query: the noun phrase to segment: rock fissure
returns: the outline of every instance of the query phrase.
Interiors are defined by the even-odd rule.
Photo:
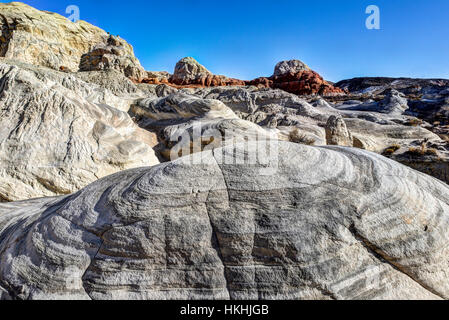
[[[227,272],[227,266],[224,259],[221,248],[217,229],[213,221],[209,211],[208,205],[210,193],[212,191],[208,191],[208,194],[206,199],[205,206],[209,221],[212,233],[212,237],[211,242],[213,248],[216,252],[220,260],[223,267],[223,277],[225,281],[225,285],[226,289],[229,299],[231,299],[232,301],[231,290],[230,285],[231,281],[228,277]]]
[[[81,279],[85,293],[89,296],[91,300],[94,300],[91,295],[90,289],[88,287],[85,279],[87,274],[89,270],[92,266],[96,259],[96,258],[100,252],[104,242],[104,240],[102,239],[97,251],[91,259],[91,261],[89,265],[86,269],[81,277]]]
[[[370,254],[378,260],[383,263],[387,263],[389,265],[395,270],[405,275],[412,280],[422,287],[426,290],[434,294],[442,299],[446,300],[447,298],[433,288],[428,285],[422,281],[414,277],[412,273],[411,273],[402,265],[393,261],[393,259],[363,236],[359,233],[354,224],[350,226],[349,230],[353,235],[365,248]]]
[[[224,259],[224,257],[222,253],[221,246],[217,230],[215,226],[209,211],[208,205],[210,193],[214,191],[209,190],[206,202],[206,209],[208,217],[213,234],[213,241],[216,241],[216,248],[217,254],[221,261],[223,266],[223,274],[226,284],[226,289],[229,297],[232,301],[231,289],[230,285],[232,281],[228,278],[227,271],[227,264]],[[213,149],[212,153],[212,157],[215,163],[217,168],[221,174],[223,181],[225,185],[228,198],[228,205],[231,206],[230,195],[230,190],[223,172],[215,156],[215,152]]]

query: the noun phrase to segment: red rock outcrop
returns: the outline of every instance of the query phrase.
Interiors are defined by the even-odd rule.
[[[242,80],[231,78],[225,76],[219,75],[208,74],[197,78],[196,79],[179,81],[175,80],[171,82],[176,85],[183,86],[190,86],[190,85],[202,87],[230,86],[242,86],[246,85],[246,82]]]
[[[199,88],[208,87],[231,86],[245,86],[246,82],[242,80],[230,78],[224,76],[218,75],[208,75],[194,80],[184,81],[180,81],[172,82],[171,79],[161,79],[156,77],[152,78],[146,78],[142,80],[142,83],[153,84],[166,84],[173,87],[178,88]]]
[[[176,64],[174,75],[168,75],[167,73],[147,72],[147,78],[142,80],[143,83],[154,84],[166,84],[176,88],[194,87],[192,88],[227,86],[239,86],[252,85],[262,87],[277,89],[281,89],[290,93],[301,95],[310,95],[317,94],[321,95],[344,94],[344,90],[334,87],[326,81],[317,73],[311,70],[299,60],[283,61],[276,65],[274,75],[270,77],[263,77],[248,81],[241,80],[213,74],[195,60],[189,57],[183,59]]]
[[[167,72],[152,72],[148,71],[147,70],[146,75],[142,81],[141,82],[143,83],[160,85],[158,84],[165,84],[170,85],[169,78],[170,80],[171,74]]]
[[[154,84],[167,84],[177,88],[190,87],[205,87],[228,86],[243,86],[247,83],[241,80],[230,78],[220,75],[215,75],[213,74],[193,58],[188,57],[179,61],[176,66],[173,76],[163,72],[147,72],[147,78],[142,80],[143,83]]]
[[[262,77],[251,81],[246,81],[247,85],[252,85],[277,89],[281,89],[287,92],[300,95],[308,95],[317,94],[321,95],[338,94],[342,94],[346,93],[342,89],[334,87],[326,81],[317,73],[311,70],[304,70],[306,71],[290,72],[276,76],[274,76],[267,78]]]

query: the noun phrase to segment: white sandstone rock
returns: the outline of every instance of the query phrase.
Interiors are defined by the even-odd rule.
[[[126,110],[138,93],[119,97],[93,83],[87,83],[72,75],[40,67],[35,67],[3,60],[0,65],[0,199],[4,201],[19,200],[52,195],[68,194],[76,191],[99,178],[124,169],[159,163],[152,149],[152,134],[141,130],[126,112],[118,109]]]

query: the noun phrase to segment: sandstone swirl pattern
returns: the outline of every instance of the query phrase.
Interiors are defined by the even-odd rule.
[[[240,163],[256,152],[256,143],[240,144],[197,154],[153,167],[128,170],[102,179],[71,196],[26,201],[0,205],[0,294],[2,298],[37,299],[61,298],[96,299],[408,299],[428,299],[449,298],[448,261],[449,189],[446,184],[375,154],[355,149],[336,147],[312,147],[279,141],[277,154],[254,165]]]

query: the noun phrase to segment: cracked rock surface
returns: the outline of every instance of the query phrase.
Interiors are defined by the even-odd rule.
[[[312,147],[286,142],[279,143],[277,152],[271,158],[258,160],[255,164],[244,164],[245,154],[255,153],[256,144],[250,142],[196,154],[149,168],[132,169],[101,179],[75,194],[58,198],[37,199],[0,205],[0,294],[16,299],[46,299],[53,298],[98,299],[430,299],[449,298],[448,264],[449,188],[446,184],[378,155],[361,150],[336,147]]]

